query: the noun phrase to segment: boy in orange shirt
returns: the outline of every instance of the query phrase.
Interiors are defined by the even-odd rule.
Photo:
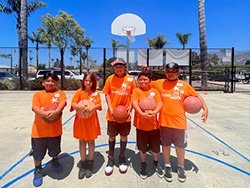
[[[52,157],[52,167],[56,173],[61,173],[63,169],[58,160],[58,156],[61,151],[61,147],[60,146],[61,142],[62,128],[62,112],[66,104],[66,96],[64,92],[57,89],[59,79],[57,75],[50,73],[46,73],[43,77],[42,85],[44,86],[45,90],[39,91],[33,95],[32,106],[32,110],[35,114],[35,117],[32,128],[31,142],[35,167],[33,183],[36,188],[41,185],[43,180],[42,169],[42,161],[45,155],[47,150],[50,157]]]
[[[78,111],[85,111],[92,114],[88,117],[84,118],[79,117],[78,113],[76,113],[74,123],[74,137],[79,140],[80,155],[81,159],[79,163],[79,169],[78,178],[83,179],[85,175],[87,179],[92,176],[94,158],[95,144],[95,140],[97,136],[101,134],[100,125],[98,117],[96,110],[102,110],[100,93],[96,89],[97,83],[95,75],[93,73],[89,73],[84,76],[82,83],[82,88],[77,90],[74,95],[72,99],[71,106],[71,111],[75,110]],[[78,102],[85,100],[91,101],[92,105],[85,107]],[[88,160],[86,154],[86,146],[88,143]]]
[[[131,127],[131,118],[130,113],[132,109],[132,105],[131,98],[132,92],[136,85],[134,78],[126,73],[126,65],[125,61],[121,58],[112,58],[107,62],[111,62],[115,73],[108,77],[104,86],[103,91],[108,107],[107,113],[106,117],[108,126],[107,133],[109,136],[109,152],[108,161],[107,165],[105,169],[105,174],[110,176],[113,172],[114,162],[114,153],[116,136],[120,133],[120,144],[119,167],[119,171],[126,174],[128,167],[126,163],[125,153],[127,142],[127,136],[129,135]],[[113,110],[117,105],[122,105],[126,107],[128,116],[126,122],[122,123],[116,122],[113,118]]]
[[[172,170],[170,162],[170,156],[171,144],[174,144],[177,156],[178,166],[177,170],[178,178],[179,182],[185,182],[186,178],[184,167],[185,153],[185,149],[187,146],[187,140],[186,131],[187,125],[186,120],[186,116],[183,103],[184,99],[189,96],[193,96],[197,97],[200,101],[202,105],[203,110],[202,115],[202,120],[205,124],[208,116],[208,109],[202,97],[186,82],[178,80],[179,72],[179,65],[173,62],[166,65],[166,79],[163,79],[152,82],[153,87],[157,89],[161,95],[163,105],[159,115],[159,121],[161,136],[161,142],[165,165],[165,172],[164,177],[168,182],[172,182]]]
[[[157,114],[162,106],[161,97],[159,93],[156,89],[152,88],[150,84],[152,77],[150,71],[142,71],[138,76],[139,88],[134,88],[132,96],[133,106],[135,110],[134,123],[135,128],[136,126],[136,134],[137,146],[140,151],[141,165],[140,172],[140,176],[144,179],[147,177],[146,164],[147,151],[151,150],[153,158],[153,165],[158,176],[162,178],[164,175],[163,171],[158,161],[158,155],[160,151],[160,132],[157,120]],[[143,111],[139,106],[139,101],[145,97],[153,98],[157,105],[154,110]]]

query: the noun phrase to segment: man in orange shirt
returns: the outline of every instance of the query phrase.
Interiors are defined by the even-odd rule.
[[[47,150],[50,157],[52,157],[52,167],[56,173],[61,173],[63,169],[58,160],[58,156],[61,151],[60,142],[61,144],[62,126],[62,112],[66,104],[66,96],[64,92],[57,89],[58,82],[59,78],[56,74],[46,73],[43,77],[42,85],[44,86],[45,90],[39,91],[33,95],[32,106],[32,110],[35,114],[35,116],[32,128],[31,141],[32,146],[35,169],[34,174],[33,185],[36,187],[41,186],[43,181],[42,168],[42,161],[45,155]]]
[[[146,163],[147,151],[151,150],[153,159],[153,165],[158,175],[161,179],[164,175],[163,171],[158,161],[158,157],[160,150],[160,133],[159,126],[157,120],[157,115],[162,106],[161,97],[159,93],[156,89],[151,87],[150,83],[152,78],[150,71],[142,71],[138,76],[139,87],[134,89],[132,96],[133,106],[135,110],[134,123],[135,128],[136,126],[136,138],[137,146],[140,151],[141,164],[140,171],[140,175],[142,179],[147,178]],[[145,110],[141,109],[139,105],[142,99],[151,99],[148,101],[155,101],[156,108],[152,110]],[[148,104],[152,106],[152,103]]]
[[[193,96],[197,97],[200,101],[202,105],[203,110],[202,115],[202,119],[205,124],[208,116],[208,109],[202,97],[187,83],[178,79],[179,73],[179,64],[171,62],[166,65],[166,79],[163,79],[152,82],[153,87],[157,89],[160,92],[163,104],[162,108],[159,115],[159,122],[161,134],[161,140],[164,159],[165,165],[165,173],[164,177],[168,182],[172,182],[172,169],[170,163],[170,156],[171,144],[175,145],[178,163],[177,173],[178,175],[178,180],[183,183],[186,179],[186,177],[184,169],[185,149],[187,146],[186,127],[187,129],[186,116],[183,103],[185,98],[189,96]]]
[[[110,62],[113,67],[115,73],[109,76],[104,86],[103,91],[108,107],[107,113],[106,117],[108,126],[107,133],[109,136],[109,152],[108,161],[107,165],[105,169],[105,174],[110,176],[113,172],[114,162],[114,153],[116,136],[120,133],[120,145],[119,166],[119,171],[122,173],[126,173],[128,168],[127,163],[126,165],[125,151],[127,143],[127,136],[129,135],[131,127],[131,118],[130,113],[132,109],[132,105],[131,98],[132,92],[136,85],[134,78],[126,73],[126,65],[125,61],[121,58],[112,58],[107,62]],[[113,115],[113,111],[115,107],[121,105],[127,107],[127,113],[128,117],[126,122],[120,123],[114,120]]]

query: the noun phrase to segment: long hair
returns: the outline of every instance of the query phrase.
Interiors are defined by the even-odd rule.
[[[82,90],[85,90],[86,88],[84,84],[85,80],[86,80],[87,76],[89,76],[92,82],[91,90],[94,92],[96,91],[97,83],[96,77],[94,73],[87,73],[89,74],[85,74],[83,78],[82,85]]]

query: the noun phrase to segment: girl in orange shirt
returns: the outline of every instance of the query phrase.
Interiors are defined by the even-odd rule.
[[[97,83],[95,75],[92,73],[88,73],[90,74],[85,75],[82,82],[82,88],[77,90],[74,95],[72,99],[71,106],[71,111],[76,110],[77,112],[75,116],[74,125],[74,137],[79,140],[80,155],[81,159],[78,165],[79,169],[78,178],[82,180],[85,176],[88,178],[92,176],[95,145],[95,140],[97,136],[101,134],[99,121],[96,109],[97,110],[102,110],[100,93],[96,91],[96,87]],[[88,100],[92,105],[85,106],[79,103],[79,102],[84,100]],[[80,112],[86,113],[90,113],[91,116],[82,118],[79,116]],[[87,159],[86,152],[86,145],[88,145],[88,157]]]

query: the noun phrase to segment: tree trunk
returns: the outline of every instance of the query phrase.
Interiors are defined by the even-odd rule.
[[[79,51],[79,57],[80,71],[80,75],[82,75],[82,48],[80,48]]]
[[[20,51],[21,49],[22,53],[18,54],[22,56],[20,58],[23,69],[23,76],[27,78],[28,76],[28,59],[27,55],[28,49],[28,34],[27,20],[28,22],[27,15],[27,0],[21,0],[20,21],[21,19],[20,35],[21,39],[20,40]]]
[[[65,75],[64,60],[64,49],[62,48],[60,49],[61,63],[61,89],[64,90],[64,83]]]
[[[36,69],[38,72],[39,60],[39,46],[37,42],[36,44]]]
[[[49,43],[48,48],[48,66],[50,69],[51,65],[51,45]]]
[[[201,86],[204,90],[207,86],[207,48],[206,33],[205,16],[205,0],[198,0],[199,5],[198,6],[198,11],[199,27],[199,31],[200,49],[200,54],[201,72]]]

